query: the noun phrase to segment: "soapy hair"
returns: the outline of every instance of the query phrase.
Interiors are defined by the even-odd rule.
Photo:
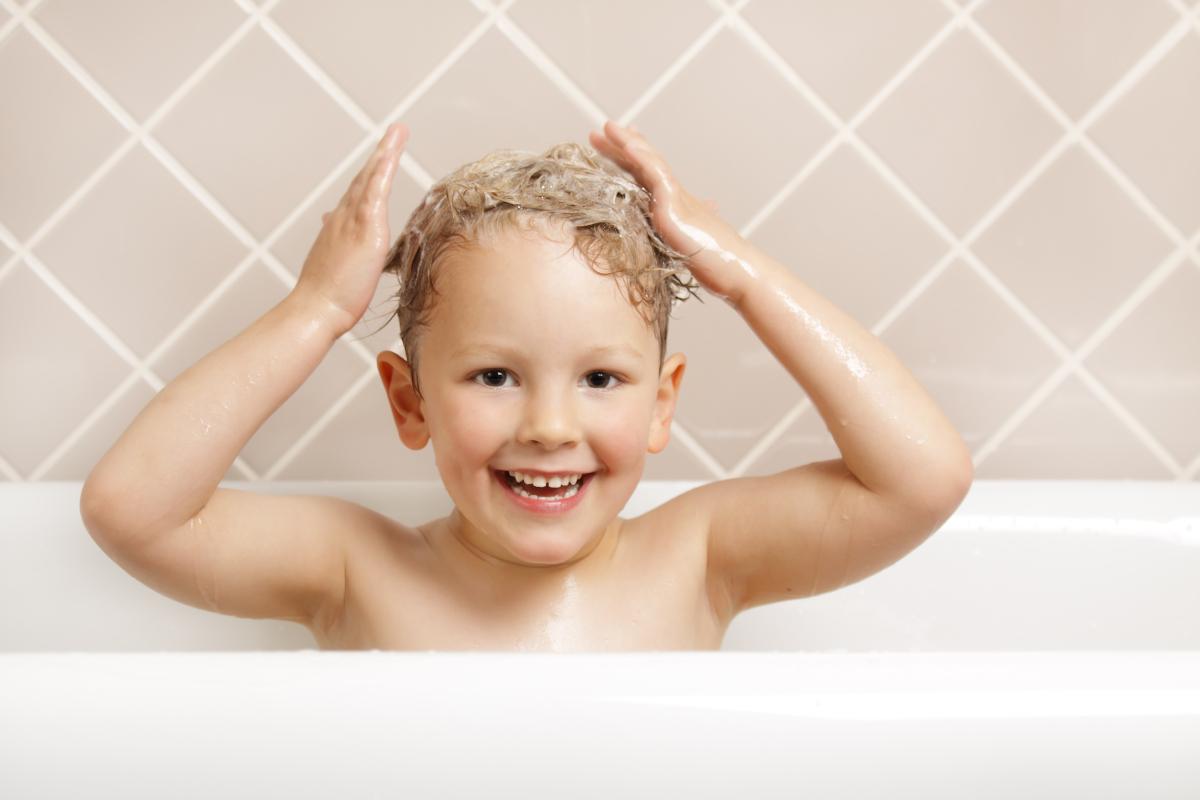
[[[590,147],[568,142],[552,146],[542,154],[516,150],[497,150],[458,168],[433,185],[420,205],[413,211],[387,257],[384,271],[396,275],[400,284],[393,313],[384,324],[398,316],[405,355],[411,367],[415,392],[421,397],[417,374],[420,341],[431,319],[437,289],[438,266],[451,251],[469,249],[506,230],[522,229],[547,234],[557,222],[573,225],[573,247],[595,273],[612,276],[625,291],[631,303],[654,332],[659,343],[660,369],[665,360],[669,316],[674,303],[696,295],[699,287],[685,266],[688,257],[666,244],[652,225],[650,214],[651,195],[625,171]]]

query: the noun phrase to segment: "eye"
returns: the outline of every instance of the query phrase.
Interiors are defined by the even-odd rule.
[[[477,372],[472,376],[473,380],[481,376],[505,376],[508,374],[507,370],[499,368],[490,368]],[[502,388],[503,382],[497,384],[489,382],[482,384],[491,388]]]
[[[479,383],[479,378],[483,375],[484,381],[481,385],[491,388],[504,388],[503,378],[511,374],[504,368],[488,368],[477,372],[471,375],[473,382]],[[619,377],[612,373],[604,371],[594,371],[588,374],[588,379],[598,375],[617,382],[618,384],[623,382]],[[615,389],[616,385],[611,386],[590,384],[589,388],[605,390]],[[500,383],[494,381],[499,376]],[[607,379],[601,383],[608,384]]]
[[[604,376],[620,382],[620,379],[615,375],[611,373],[603,371],[596,371],[589,373],[588,377],[599,375]],[[591,385],[591,388],[603,389],[616,388],[615,386],[611,387]]]

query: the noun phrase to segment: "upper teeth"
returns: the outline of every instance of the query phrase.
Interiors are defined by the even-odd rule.
[[[561,476],[553,476],[549,478],[542,476],[535,476],[517,472],[509,471],[507,474],[518,481],[538,487],[544,487],[549,486],[553,488],[574,484],[581,478],[582,474],[577,474]]]

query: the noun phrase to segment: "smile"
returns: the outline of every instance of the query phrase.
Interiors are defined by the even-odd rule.
[[[586,474],[573,486],[555,489],[531,487],[521,484],[518,488],[505,472],[498,470],[492,470],[494,476],[504,492],[516,505],[524,510],[540,514],[563,514],[578,506],[585,494],[596,472]],[[541,496],[536,492],[555,492],[552,496]]]

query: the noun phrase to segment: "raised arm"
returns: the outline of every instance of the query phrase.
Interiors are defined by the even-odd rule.
[[[298,606],[310,607],[315,596],[340,588],[341,564],[333,526],[352,509],[331,498],[270,498],[218,488],[219,482],[251,436],[309,377],[336,341],[362,317],[378,284],[388,246],[387,197],[407,129],[399,124],[391,126],[334,211],[328,214],[294,290],[247,329],[198,361],[160,391],[92,470],[83,487],[80,509],[85,525],[104,550],[140,580],[181,601],[240,616],[302,616]],[[233,604],[220,607],[221,596]]]
[[[735,309],[812,400],[842,454],[842,458],[806,464],[768,476],[733,478],[698,487],[676,499],[708,522],[710,595],[723,619],[758,604],[831,591],[883,569],[910,552],[945,522],[967,493],[974,473],[970,453],[958,432],[905,366],[880,340],[770,256],[745,240],[708,205],[700,202],[680,186],[661,155],[640,133],[609,123],[591,141],[651,192],[655,227],[676,250],[688,255],[691,275]]]

